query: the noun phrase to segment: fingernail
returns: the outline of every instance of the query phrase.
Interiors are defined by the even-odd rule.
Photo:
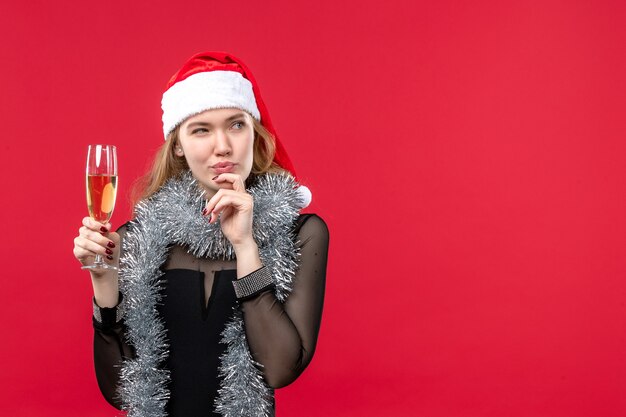
[[[110,260],[113,260],[113,257],[111,255],[107,255],[106,258]]]
[[[203,217],[204,216],[208,213],[207,212],[206,208],[203,208],[202,213]]]
[[[116,245],[111,241],[110,240],[107,244],[108,247],[111,248],[115,248]]]
[[[212,212],[209,216],[209,223],[211,223],[213,217],[213,213]]]
[[[104,226],[100,228],[101,232],[105,233],[109,231],[107,230]]]
[[[113,253],[111,249],[107,248],[106,247],[105,251],[108,255],[112,255]]]
[[[220,176],[218,175],[214,177],[213,176],[212,180],[215,180]]]

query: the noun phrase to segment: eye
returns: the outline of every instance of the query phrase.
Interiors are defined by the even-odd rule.
[[[191,131],[191,135],[199,135],[203,134],[208,133],[208,129],[207,129],[203,127],[200,127],[196,128]]]
[[[241,121],[236,121],[232,124],[232,128],[233,128],[236,130],[240,130],[244,128],[245,126],[245,122]]]

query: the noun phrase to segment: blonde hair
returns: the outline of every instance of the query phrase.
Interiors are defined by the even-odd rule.
[[[179,142],[180,123],[168,136],[164,144],[160,147],[155,156],[151,169],[136,181],[132,189],[131,200],[133,207],[140,201],[148,198],[157,192],[166,181],[190,169],[184,156],[177,156],[175,150]],[[258,121],[252,117],[254,133],[253,154],[253,163],[251,172],[246,181],[246,186],[253,185],[257,175],[273,172],[288,172],[273,161],[276,149],[274,136]]]

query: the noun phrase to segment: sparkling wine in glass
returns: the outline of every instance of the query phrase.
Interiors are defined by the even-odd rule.
[[[86,170],[86,189],[87,201],[90,217],[99,222],[105,224],[109,221],[113,212],[115,204],[117,187],[117,162],[116,147],[112,145],[98,145],[89,145],[88,152]],[[101,255],[96,255],[95,260],[93,265],[85,265],[81,269],[118,269],[104,262]]]

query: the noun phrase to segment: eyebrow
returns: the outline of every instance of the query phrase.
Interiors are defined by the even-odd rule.
[[[198,126],[212,126],[212,123],[201,121],[196,121],[198,122],[193,122],[188,125],[187,128],[190,128]],[[224,122],[227,123],[231,121],[236,119],[245,117],[245,113],[241,112],[233,115],[225,119]]]

